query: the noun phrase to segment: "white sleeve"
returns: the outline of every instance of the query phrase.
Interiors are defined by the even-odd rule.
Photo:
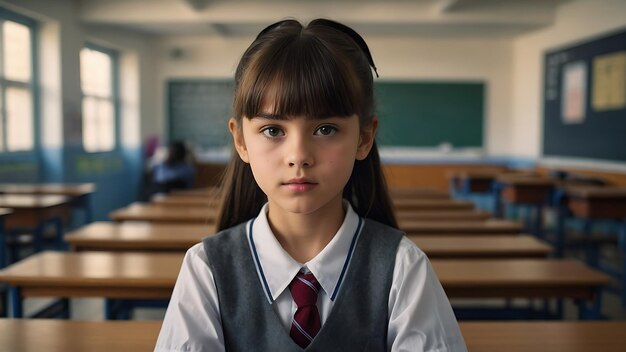
[[[467,349],[452,309],[443,289],[426,255],[412,242],[405,236],[401,241],[398,248],[389,299],[389,318],[387,350],[395,352],[408,351],[466,352]]]
[[[205,351],[225,351],[217,291],[212,273],[207,263],[207,258],[203,245],[199,243],[188,250],[184,258],[165,316],[155,348],[155,352],[184,351],[196,352]]]

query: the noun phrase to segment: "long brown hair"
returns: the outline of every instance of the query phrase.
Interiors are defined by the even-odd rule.
[[[235,73],[234,117],[240,127],[243,117],[249,118],[258,115],[265,101],[273,101],[274,114],[284,116],[299,116],[319,118],[357,115],[361,128],[370,124],[375,115],[372,68],[376,71],[369,49],[360,35],[345,25],[325,19],[318,19],[311,22],[305,27],[295,20],[284,20],[271,25],[264,29],[244,53]],[[398,228],[381,168],[376,141],[365,160],[356,160],[351,176],[342,194],[351,204],[357,214]],[[244,163],[234,151],[222,180],[223,201],[218,222],[218,230],[225,229],[255,217],[267,199],[255,181],[249,164]]]

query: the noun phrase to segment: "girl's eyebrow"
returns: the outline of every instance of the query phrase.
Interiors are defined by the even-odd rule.
[[[288,119],[283,115],[279,115],[265,112],[260,112],[251,118],[256,118],[254,117],[267,119],[274,120],[284,120]]]

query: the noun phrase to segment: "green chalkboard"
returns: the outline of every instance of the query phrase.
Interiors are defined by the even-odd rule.
[[[169,120],[169,139],[185,141],[195,146],[203,148],[220,148],[229,144],[231,139],[228,130],[227,121],[232,114],[233,82],[229,80],[175,80],[169,82],[167,87]]]
[[[375,87],[375,94],[380,122],[379,143],[385,146],[428,147],[438,146],[443,143],[450,143],[454,148],[465,147],[482,147],[483,143],[484,97],[484,83],[444,82],[376,82]]]
[[[379,82],[375,82],[375,93],[380,124],[378,139],[382,146],[434,147],[446,142],[455,147],[479,147],[483,145],[484,83],[448,82]],[[168,83],[169,138],[183,140],[204,148],[218,148],[230,144],[230,136],[227,129],[227,120],[231,116],[232,106],[233,82],[226,80],[173,80]]]

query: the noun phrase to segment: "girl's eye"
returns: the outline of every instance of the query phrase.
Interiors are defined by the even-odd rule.
[[[319,127],[315,133],[317,135],[329,136],[333,135],[337,132],[337,128],[333,126],[329,125],[324,125],[320,127]]]
[[[261,131],[266,137],[273,138],[278,137],[284,135],[284,133],[280,128],[276,127],[266,127]]]

